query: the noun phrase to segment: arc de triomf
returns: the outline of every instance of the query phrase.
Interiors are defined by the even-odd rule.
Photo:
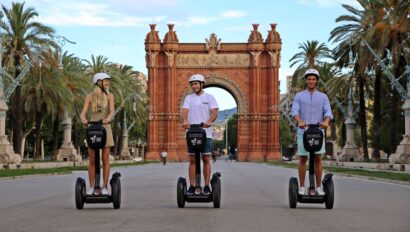
[[[182,104],[185,96],[191,92],[187,81],[189,76],[197,73],[204,74],[206,81],[206,86],[220,87],[228,91],[236,99],[238,114],[238,161],[274,160],[280,158],[279,133],[280,114],[279,109],[279,78],[278,73],[280,65],[281,40],[279,34],[276,30],[276,24],[272,24],[265,41],[263,41],[262,35],[258,30],[258,24],[254,24],[247,43],[222,43],[214,33],[203,43],[180,43],[172,24],[168,24],[169,31],[165,35],[162,43],[155,28],[156,24],[150,24],[151,29],[145,38],[146,63],[148,70],[148,89],[150,101],[150,110],[148,128],[148,140],[146,160],[159,160],[161,151],[165,149],[167,151],[169,160],[179,161],[188,160],[185,136],[185,131],[182,127],[180,115]],[[220,102],[224,99],[215,99]]]

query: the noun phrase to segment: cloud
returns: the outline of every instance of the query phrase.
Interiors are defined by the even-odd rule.
[[[99,26],[126,27],[145,26],[149,23],[157,22],[158,23],[164,21],[167,17],[159,15],[143,17],[145,16],[134,16],[135,14],[128,13],[125,11],[133,12],[130,8],[138,8],[141,1],[120,0],[116,1],[111,0],[105,1],[90,0],[86,2],[77,0],[68,2],[64,1],[42,0],[26,0],[25,7],[33,7],[39,14],[37,21],[46,24],[60,26]],[[173,5],[180,0],[151,0],[144,3],[146,7],[155,7],[161,5]],[[11,7],[11,1],[6,0],[6,4],[3,4],[7,7]],[[124,4],[130,4],[126,8]]]
[[[246,16],[246,13],[242,11],[238,10],[226,10],[228,11],[223,11],[221,14],[222,18],[227,18],[225,19],[232,18],[238,18]]]
[[[185,26],[200,25],[204,25],[216,20],[217,20],[217,18],[207,17],[200,17],[197,16],[193,17],[187,17],[186,19],[180,20],[169,20],[168,23],[171,23],[180,26]]]
[[[345,4],[350,5],[354,7],[358,7],[360,6],[357,0],[298,0],[298,4],[299,3],[303,5],[315,6],[322,7],[329,7],[336,6],[341,4]]]

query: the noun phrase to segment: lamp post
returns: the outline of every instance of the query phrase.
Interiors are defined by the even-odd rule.
[[[225,123],[226,139],[226,153],[229,157],[228,142],[228,116],[226,112],[225,114]]]
[[[342,111],[345,119],[346,131],[346,142],[342,150],[340,157],[336,155],[336,160],[339,161],[358,161],[360,152],[356,144],[354,139],[355,137],[354,133],[356,124],[356,122],[354,118],[353,106],[352,101],[353,101],[352,92],[352,87],[350,86],[348,98],[348,110],[346,114],[345,111]],[[355,63],[352,50],[350,48],[349,55],[349,62],[348,67],[351,71],[351,75],[353,75],[353,70]]]

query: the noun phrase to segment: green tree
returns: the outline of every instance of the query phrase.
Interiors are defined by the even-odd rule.
[[[294,141],[291,130],[290,129],[289,123],[287,120],[283,119],[280,122],[279,134],[280,138],[280,142],[282,153],[283,155],[283,150],[294,144]]]
[[[55,30],[34,20],[38,15],[34,8],[30,7],[26,8],[24,3],[13,3],[10,10],[6,6],[2,5],[2,10],[6,19],[1,21],[0,28],[4,31],[2,43],[5,48],[5,63],[10,63],[13,68],[14,75],[17,79],[21,71],[21,68],[24,62],[23,56],[33,57],[33,53],[37,53],[41,50],[45,50],[51,47],[57,48],[59,46],[53,41]],[[23,132],[22,130],[23,124],[23,116],[22,85],[18,85],[10,101],[10,108],[13,133],[13,145],[15,153],[21,153]]]
[[[299,88],[304,86],[304,82],[303,78],[297,79],[302,76],[305,70],[309,68],[317,68],[321,66],[325,63],[325,59],[329,59],[332,58],[329,48],[325,44],[320,42],[316,40],[310,41],[309,40],[298,46],[299,50],[301,51],[294,55],[288,62],[292,62],[290,66],[298,65],[293,75],[292,84],[293,87],[299,87]]]
[[[34,130],[36,139],[35,146],[34,159],[39,159],[41,152],[41,144],[43,123],[47,115],[56,116],[59,110],[59,102],[65,102],[69,105],[72,105],[72,94],[66,86],[63,79],[58,77],[59,73],[58,68],[58,53],[50,49],[41,53],[45,61],[37,64],[36,64],[32,70],[31,78],[25,80],[23,90],[24,94],[23,96],[24,108],[29,114],[34,115],[35,124],[35,128]]]

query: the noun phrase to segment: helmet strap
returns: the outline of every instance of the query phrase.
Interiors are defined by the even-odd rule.
[[[103,86],[98,84],[98,82],[95,84],[107,95],[108,95],[107,91],[103,88]],[[102,81],[101,80],[101,82],[102,82]]]

